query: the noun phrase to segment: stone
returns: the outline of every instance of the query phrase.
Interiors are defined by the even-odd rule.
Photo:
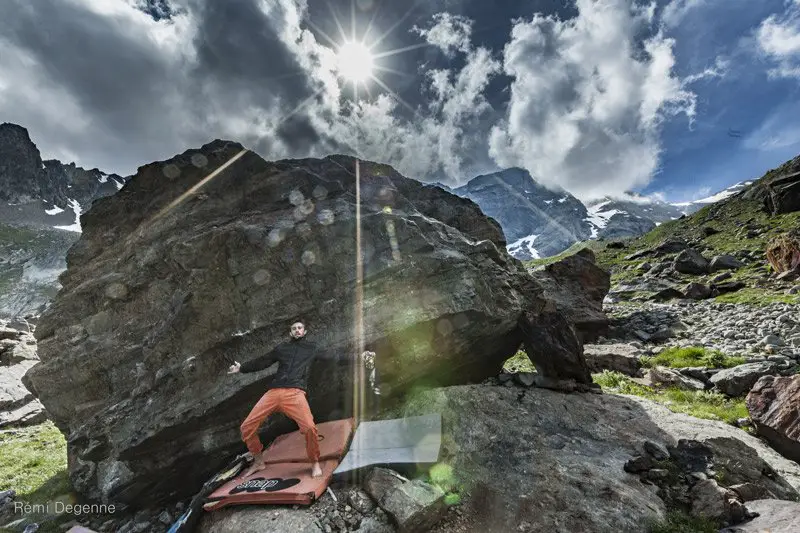
[[[784,233],[773,238],[767,247],[766,254],[767,259],[774,272],[781,273],[794,270],[800,266],[800,228],[791,232]]]
[[[399,532],[415,533],[428,531],[440,521],[446,513],[443,491],[420,480],[404,480],[391,471],[383,468],[374,468],[367,476],[365,480],[365,490],[392,519],[397,524]]]
[[[632,473],[639,473],[644,472],[649,470],[655,466],[655,464],[652,457],[647,456],[638,456],[631,459],[625,463],[623,468],[625,472]]]
[[[719,486],[715,480],[708,479],[699,481],[690,489],[691,507],[691,516],[709,518],[728,524],[741,522],[746,514],[744,508],[733,493]]]
[[[731,272],[727,271],[725,271],[711,278],[710,282],[713,284],[716,284],[721,282],[727,279],[730,279],[732,276]]]
[[[530,372],[519,372],[514,375],[514,380],[520,385],[526,387],[530,387],[534,385],[536,378],[536,373]]]
[[[800,374],[784,377],[764,376],[756,382],[747,397],[746,404],[757,433],[765,438],[773,448],[789,459],[800,462],[800,419],[797,415],[797,407],[800,403]]]
[[[713,285],[713,288],[717,290],[720,294],[721,293],[735,292],[747,286],[743,281],[733,281],[731,282],[727,282],[717,283]]]
[[[203,513],[198,529],[198,533],[284,533],[288,532],[307,533],[322,533],[323,529],[319,525],[313,512],[309,509],[295,509],[284,507],[264,506],[243,506],[241,507],[227,508],[208,513]]]
[[[670,455],[666,447],[658,443],[652,441],[646,440],[643,445],[645,452],[658,461],[669,459]]]
[[[710,286],[700,283],[695,282],[691,282],[685,287],[683,291],[686,297],[695,300],[701,300],[710,298],[712,294],[712,289]]]
[[[721,530],[720,533],[797,533],[800,529],[800,502],[771,499],[762,499],[747,502],[747,508],[749,512],[759,515],[751,520],[733,525]]]
[[[655,251],[659,254],[668,254],[680,252],[688,248],[688,244],[685,240],[678,238],[670,238],[663,241],[655,247]]]
[[[712,258],[709,264],[709,271],[714,272],[721,270],[735,270],[744,266],[744,264],[733,256],[731,255],[724,254],[712,257]]]
[[[718,458],[712,450],[718,448],[725,475],[736,482],[773,483],[762,471],[786,486],[788,494],[798,495],[794,488],[800,487],[800,465],[783,458],[758,439],[730,425],[671,412],[665,407],[642,398],[608,394],[567,395],[545,389],[531,388],[521,398],[517,389],[471,385],[429,390],[410,400],[393,415],[411,416],[435,412],[442,413],[442,457],[462,482],[464,498],[461,507],[470,519],[469,531],[526,531],[523,522],[535,517],[537,531],[564,531],[564,515],[570,515],[568,531],[641,533],[643,523],[663,517],[666,510],[663,501],[654,495],[654,490],[623,469],[627,461],[642,454],[642,443],[647,440],[664,444],[702,435],[702,442],[724,439],[743,443],[741,449],[713,442],[708,445],[708,460],[715,464]],[[742,465],[731,453],[746,457]],[[761,463],[752,460],[745,450],[750,450]],[[757,469],[758,481],[749,480]],[[609,513],[608,501],[614,502]]]
[[[650,299],[656,301],[665,301],[677,298],[684,298],[685,296],[682,292],[672,287],[668,287],[658,291],[651,296]]]
[[[350,506],[361,514],[367,514],[373,511],[375,504],[366,492],[359,488],[353,488],[348,493],[347,500]]]
[[[706,387],[702,381],[683,375],[675,369],[658,366],[649,369],[648,376],[651,382],[657,385],[668,387],[675,387],[686,390],[704,390]]]
[[[576,329],[519,261],[508,254],[502,228],[471,201],[402,176],[388,166],[360,160],[361,227],[364,280],[363,298],[357,299],[356,247],[355,159],[347,156],[268,162],[249,151],[202,187],[209,200],[186,192],[243,151],[241,144],[218,140],[165,161],[142,166],[121,193],[97,201],[81,218],[82,234],[70,251],[67,270],[59,276],[62,287],[35,327],[40,362],[27,373],[27,383],[67,438],[70,478],[76,491],[87,499],[148,506],[166,497],[186,498],[225,463],[232,450],[242,447],[238,426],[272,380],[272,371],[232,376],[225,373],[233,358],[243,363],[286,340],[288,324],[299,318],[308,323],[309,337],[343,361],[318,361],[309,383],[310,408],[319,422],[350,415],[353,372],[348,358],[362,340],[375,353],[382,394],[388,399],[400,397],[422,381],[442,386],[478,382],[497,375],[505,362],[523,346],[540,375],[555,382],[571,381],[586,389],[592,384]],[[266,423],[261,437],[265,442],[290,429],[279,417]],[[127,296],[111,301],[106,291],[113,282],[127,286]],[[353,327],[356,309],[363,309],[363,337],[356,338]],[[190,159],[200,154],[209,161],[205,168],[197,168]],[[163,169],[172,164],[179,171],[173,179],[164,179]],[[589,262],[584,253],[574,262]]]
[[[610,273],[598,266],[593,252],[587,247],[575,253],[548,265],[542,270],[534,271],[531,275],[544,289],[544,297],[555,302],[556,308],[574,327],[582,343],[593,342],[600,336],[608,334],[609,319],[603,311],[602,303],[610,288]]]
[[[749,363],[726,369],[721,370],[710,378],[711,383],[724,394],[733,397],[738,397],[747,394],[761,376],[771,375],[777,372],[777,367],[775,363],[771,362],[760,362],[758,363]]]
[[[728,487],[732,491],[736,492],[742,501],[745,502],[762,499],[775,498],[775,495],[770,492],[767,488],[748,482],[746,483],[741,483],[732,485]]]
[[[689,248],[680,252],[675,258],[673,263],[673,267],[677,272],[685,274],[706,274],[709,270],[709,262],[700,253],[693,249]]]
[[[358,529],[358,533],[394,533],[395,529],[392,525],[373,516],[368,516],[363,519]]]
[[[616,371],[634,377],[639,376],[641,367],[640,358],[641,351],[632,345],[628,344],[616,343],[618,344],[588,344],[584,345],[584,356],[591,373],[597,373],[606,370]]]

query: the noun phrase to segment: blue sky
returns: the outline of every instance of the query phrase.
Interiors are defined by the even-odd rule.
[[[37,0],[7,0],[0,8],[0,120],[25,125],[44,156],[127,175],[148,162],[165,159],[216,138],[235,139],[268,159],[345,153],[391,164],[406,176],[456,186],[479,174],[513,166],[526,168],[541,184],[565,188],[583,200],[635,190],[673,201],[691,200],[761,174],[800,152],[800,0],[336,0]],[[353,38],[370,49],[371,58],[344,44]]]
[[[800,77],[769,75],[779,62],[765,54],[758,44],[758,29],[772,15],[792,28],[792,19],[783,15],[799,8],[780,0],[765,0],[758,2],[731,0],[725,3],[706,1],[689,10],[668,33],[675,38],[675,52],[678,73],[687,75],[715,65],[718,60],[727,62],[724,75],[691,85],[698,97],[696,117],[690,127],[682,116],[672,120],[664,127],[662,135],[663,156],[660,170],[644,191],[649,192],[663,192],[668,199],[689,200],[703,196],[706,191],[716,191],[736,182],[759,177],[766,171],[800,154]],[[738,138],[729,135],[729,128],[742,135]],[[800,28],[795,17],[794,28]]]

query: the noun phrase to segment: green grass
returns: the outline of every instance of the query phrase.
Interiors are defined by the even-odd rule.
[[[697,367],[720,368],[729,368],[743,364],[747,361],[744,357],[738,357],[728,356],[717,350],[712,350],[702,347],[670,347],[662,351],[654,357],[642,357],[641,362],[644,367],[662,366],[673,368]]]
[[[766,305],[774,303],[800,304],[800,295],[794,295],[770,292],[760,288],[743,288],[738,291],[721,295],[716,297],[715,301],[723,303],[729,303],[755,305]]]
[[[68,480],[67,467],[66,441],[57,428],[49,421],[36,426],[0,431],[0,491],[10,489],[17,491],[15,501],[31,504],[44,504],[51,503],[58,499],[72,503],[70,495],[71,488]],[[68,514],[59,519],[42,524],[39,532],[61,531],[57,524],[71,520]]]
[[[535,372],[535,367],[531,362],[527,355],[523,350],[519,350],[516,354],[507,360],[504,364],[503,371],[508,373],[529,372]]]
[[[706,518],[694,518],[681,511],[668,511],[665,521],[652,521],[649,530],[650,533],[718,533],[721,525],[714,521]]]
[[[705,207],[693,214],[682,219],[665,222],[644,235],[625,241],[627,246],[623,249],[595,248],[598,264],[612,273],[612,285],[640,279],[642,273],[636,270],[626,270],[630,266],[636,266],[646,261],[652,263],[671,260],[675,254],[657,257],[649,256],[634,260],[625,259],[629,254],[654,247],[668,238],[678,238],[690,241],[696,241],[709,248],[702,253],[707,257],[722,254],[734,254],[743,250],[756,253],[762,260],[751,262],[739,270],[731,271],[732,276],[729,281],[743,281],[752,288],[754,280],[761,278],[765,272],[764,267],[768,264],[763,254],[771,240],[781,234],[800,227],[800,211],[773,216],[765,211],[761,202],[734,197]],[[780,288],[767,288],[744,290],[716,297],[716,301],[759,305],[773,302],[800,303],[800,298],[783,294]],[[754,224],[762,229],[763,233],[752,238],[745,238],[742,234],[746,224]],[[684,282],[693,281],[708,282],[709,276],[682,276]],[[709,226],[720,232],[706,237],[702,229]]]
[[[607,371],[593,375],[594,382],[599,384],[604,391],[615,393],[639,396],[661,404],[674,412],[687,414],[698,418],[722,421],[733,425],[739,418],[747,418],[749,415],[743,398],[730,398],[718,393],[706,391],[688,391],[675,388],[655,389],[636,383],[622,373]]]

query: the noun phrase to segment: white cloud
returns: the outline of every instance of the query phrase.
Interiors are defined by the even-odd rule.
[[[777,77],[795,77],[800,78],[800,0],[788,1],[785,12],[780,15],[771,15],[760,24],[755,34],[756,39],[762,54],[774,62],[776,66],[770,70],[770,75]]]
[[[657,168],[660,154],[659,127],[665,118],[679,114],[694,118],[696,97],[674,73],[675,59],[672,49],[674,42],[659,32],[645,41],[642,50],[637,45],[637,36],[652,23],[652,6],[637,7],[624,0],[577,0],[578,17],[565,21],[538,14],[529,20],[518,21],[512,29],[511,41],[505,47],[505,72],[513,78],[507,119],[492,130],[489,152],[500,166],[523,166],[543,184],[559,186],[586,200],[633,189],[647,183]]]
[[[427,29],[414,26],[411,31],[419,34],[429,43],[441,49],[446,55],[451,56],[457,51],[468,53],[471,47],[470,41],[473,21],[465,17],[444,12],[436,14],[433,17],[435,24]]]

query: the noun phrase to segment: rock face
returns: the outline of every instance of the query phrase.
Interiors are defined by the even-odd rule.
[[[434,412],[442,413],[444,434],[441,461],[451,466],[465,497],[464,513],[471,514],[475,531],[590,531],[641,532],[643,522],[665,515],[664,503],[655,493],[655,486],[641,482],[638,475],[627,473],[623,467],[631,458],[642,454],[645,440],[665,448],[674,447],[680,439],[697,439],[706,451],[703,455],[731,483],[749,482],[763,487],[779,498],[794,499],[800,486],[800,466],[781,457],[757,439],[731,426],[675,413],[644,399],[611,395],[567,395],[540,389],[528,389],[521,397],[516,390],[504,387],[461,386],[431,390],[409,400],[406,409],[394,415],[413,415]]]
[[[509,245],[509,253],[520,259],[529,259],[557,254],[575,243],[589,238],[591,233],[586,208],[578,199],[565,191],[553,191],[538,184],[525,169],[512,168],[495,173],[476,177],[463,186],[452,190],[456,194],[474,200],[484,213],[496,219],[502,227]]]
[[[746,197],[762,201],[766,211],[772,214],[782,214],[800,210],[800,155],[792,160],[785,163],[780,167],[769,172],[750,190],[745,193]]]
[[[352,370],[348,363],[361,348],[353,325],[363,318],[363,346],[378,353],[375,362],[384,395],[398,395],[423,380],[428,385],[476,382],[497,374],[522,343],[544,379],[592,383],[575,332],[518,260],[505,254],[502,230],[470,201],[401,176],[388,166],[361,161],[361,221],[363,284],[358,285],[354,160],[347,157],[267,162],[233,142],[217,141],[164,162],[145,165],[119,194],[98,201],[82,219],[84,233],[67,257],[69,268],[60,278],[64,287],[35,330],[42,362],[28,372],[29,382],[68,439],[70,479],[77,490],[90,498],[146,505],[150,501],[189,494],[231,454],[243,450],[238,426],[269,383],[272,370],[232,377],[225,372],[232,360],[244,362],[269,350],[287,338],[289,323],[301,317],[308,325],[309,337],[346,361],[318,363],[309,380],[309,402],[318,422],[352,413]],[[266,426],[266,438],[294,428],[276,418]]]
[[[23,386],[22,379],[26,372],[38,362],[35,339],[32,334],[0,326],[0,429],[12,426],[23,426],[39,423],[47,419],[47,415],[41,403]]]
[[[790,377],[783,377],[765,376],[758,380],[748,396],[746,401],[748,410],[759,434],[768,440],[773,447],[787,458],[800,462],[800,418],[797,414],[800,403],[800,374]]]
[[[565,315],[568,321],[575,326],[583,343],[595,341],[599,336],[607,334],[609,321],[602,309],[602,303],[610,288],[610,274],[596,265],[594,253],[586,248],[559,261],[550,264],[540,270],[533,270],[532,275],[545,289],[545,297],[554,301],[558,310]]]

